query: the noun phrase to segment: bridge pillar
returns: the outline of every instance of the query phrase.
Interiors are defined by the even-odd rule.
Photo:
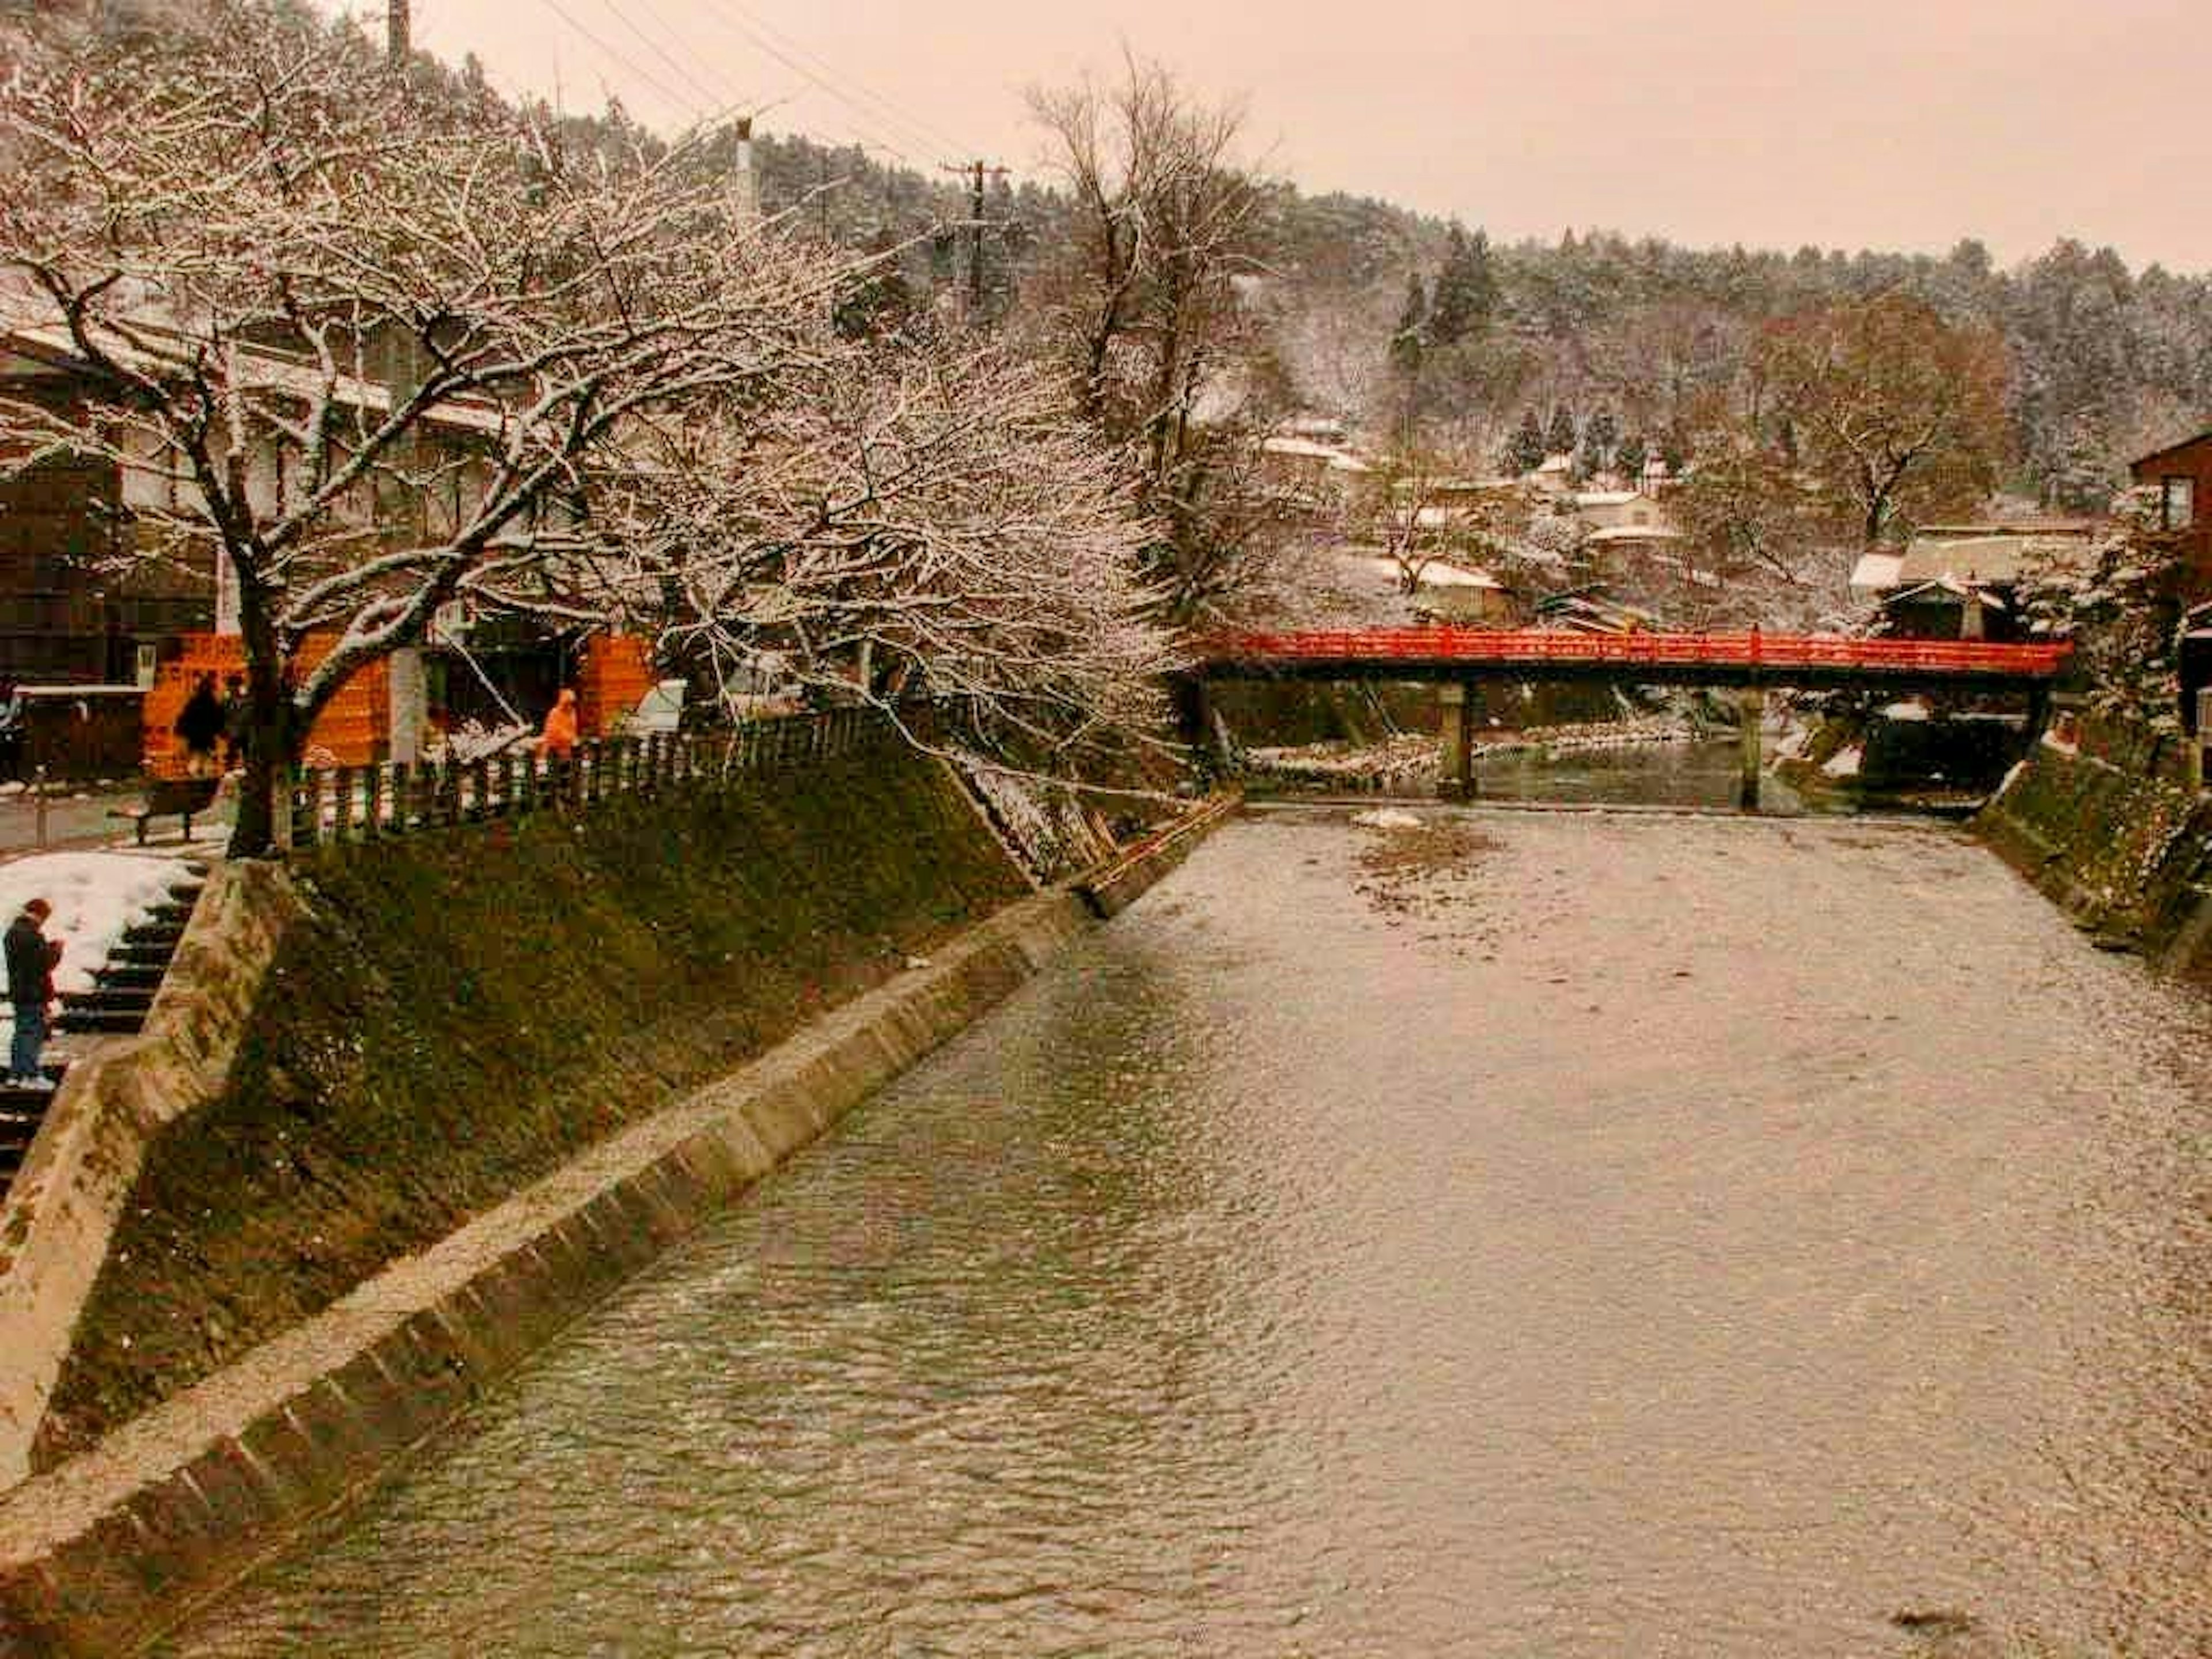
[[[1765,696],[1763,690],[1755,686],[1743,688],[1738,695],[1741,766],[1739,804],[1742,809],[1756,811],[1759,802]]]
[[[1197,755],[1209,761],[1212,759],[1215,733],[1209,682],[1200,674],[1177,675],[1170,683],[1171,696],[1180,737]]]
[[[1463,683],[1446,683],[1439,686],[1438,701],[1440,709],[1438,797],[1445,799],[1472,799],[1476,793],[1472,769],[1473,706],[1472,686]]]

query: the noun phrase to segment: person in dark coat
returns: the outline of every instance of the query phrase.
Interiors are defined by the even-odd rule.
[[[188,772],[194,777],[211,775],[216,771],[216,746],[226,726],[222,707],[216,695],[215,675],[204,672],[174,724],[174,732],[185,747]]]
[[[234,672],[227,677],[222,706],[222,720],[223,768],[227,772],[242,765],[250,719],[250,709],[243,676]]]
[[[52,909],[45,898],[30,898],[5,933],[4,949],[8,995],[14,1011],[14,1029],[8,1083],[16,1088],[50,1090],[53,1085],[39,1067],[48,1031],[47,1012],[54,995],[52,973],[62,956],[61,942],[45,939],[41,930]]]

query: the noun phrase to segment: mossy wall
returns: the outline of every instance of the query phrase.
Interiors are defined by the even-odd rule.
[[[2177,968],[2195,969],[2189,957],[2203,953],[2194,929],[2212,880],[2212,800],[2160,776],[2045,744],[2039,746],[1975,820],[1977,830],[1990,845],[2087,928],[2115,943],[2169,957]]]
[[[934,945],[1029,890],[945,769],[889,741],[781,780],[453,831],[310,860],[299,871],[312,913],[283,943],[226,1095],[157,1139],[84,1317],[33,1458],[44,1468],[331,1303],[398,1256],[423,1248],[599,1139],[764,1051],[820,1011],[877,984]]]

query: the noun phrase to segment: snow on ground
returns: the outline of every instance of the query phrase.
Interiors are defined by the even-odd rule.
[[[125,929],[167,897],[167,889],[185,874],[179,858],[164,854],[113,851],[51,852],[0,863],[0,912],[10,923],[33,897],[45,897],[53,908],[44,930],[47,938],[63,942],[64,953],[54,975],[57,992],[88,989]]]
[[[1857,776],[1861,769],[1863,751],[1862,747],[1854,745],[1841,750],[1823,764],[1820,769],[1824,775],[1832,778]]]
[[[1356,814],[1352,820],[1353,823],[1365,827],[1390,830],[1421,828],[1422,820],[1411,813],[1394,809],[1382,809]]]

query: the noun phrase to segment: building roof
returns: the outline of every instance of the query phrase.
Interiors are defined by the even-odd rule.
[[[1662,523],[1610,526],[1590,531],[1586,538],[1587,543],[1601,544],[1622,543],[1674,541],[1682,539],[1683,532]]]
[[[232,362],[238,385],[311,403],[326,391],[320,371],[311,362],[258,346],[236,348]],[[0,321],[0,352],[68,374],[86,368],[64,325]],[[118,361],[137,372],[156,376],[189,361],[189,343],[158,324],[147,324],[137,329],[138,343],[115,343],[110,348]],[[491,434],[502,434],[512,420],[510,411],[481,399],[447,399],[431,406],[423,416],[428,424]],[[331,378],[327,392],[337,403],[378,415],[387,413],[392,405],[389,389],[384,383],[341,374]],[[173,344],[173,354],[165,355],[164,349]]]
[[[1452,565],[1432,560],[1421,568],[1418,584],[1423,587],[1461,587],[1504,591],[1504,585],[1485,569]],[[1344,562],[1349,566],[1386,580],[1395,582],[1401,574],[1398,562],[1389,557],[1346,555]]]
[[[2212,430],[2206,430],[2193,436],[2141,456],[2130,463],[2130,471],[2135,471],[2182,451],[2192,448],[2212,441]]]
[[[1918,533],[1901,553],[1871,552],[1861,556],[1850,578],[1852,589],[1866,592],[1884,592],[1942,581],[1963,592],[1967,586],[2016,584],[2026,568],[2063,561],[2086,552],[2096,526],[2087,521],[2060,521],[2039,526],[1991,526],[1931,527]]]
[[[1261,447],[1266,453],[1297,459],[1311,459],[1323,462],[1328,470],[1363,475],[1373,470],[1370,464],[1338,445],[1297,435],[1276,434],[1262,440]]]

